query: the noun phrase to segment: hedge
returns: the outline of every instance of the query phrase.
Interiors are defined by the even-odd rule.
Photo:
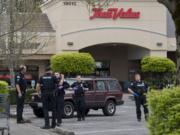
[[[8,91],[9,93],[8,88],[8,83],[4,81],[0,81],[0,103],[2,103],[7,102],[8,98]],[[4,112],[5,110],[2,106],[1,104],[0,106],[0,113]]]
[[[174,88],[169,89],[165,89],[162,91],[152,91],[149,93],[148,94],[148,104],[150,108],[151,112],[148,122],[148,126],[150,130],[150,134],[153,135],[180,135],[180,87],[176,87]]]
[[[11,105],[15,105],[16,103],[16,90],[14,89],[12,90],[10,90],[9,93],[10,97],[9,95],[9,100]],[[25,102],[26,103],[32,102],[31,101],[31,94],[35,92],[35,90],[31,89],[27,89],[26,93]]]
[[[9,94],[9,101],[11,105],[17,104],[16,103],[16,90],[14,89],[9,90],[8,85],[8,83],[4,81],[0,81],[0,94]],[[31,94],[35,92],[35,90],[31,89],[27,89],[25,101],[25,103],[27,103],[31,101]]]
[[[143,72],[151,72],[162,73],[166,72],[170,73],[174,73],[176,71],[176,67],[175,63],[171,60],[167,58],[161,57],[150,56],[143,58],[143,60],[141,62],[141,68]]]
[[[175,63],[171,60],[167,58],[161,57],[148,56],[148,57],[143,58],[141,62],[141,65],[142,73],[143,71],[146,75],[145,80],[150,88],[155,89],[162,89],[166,87],[169,87],[175,85],[176,81],[176,77],[175,73],[176,71],[176,67]]]
[[[66,74],[83,74],[83,75],[92,74],[94,72],[95,66],[95,61],[92,56],[88,53],[84,53],[73,52],[69,53],[63,53],[55,55],[51,57],[51,69],[52,67],[53,71],[57,71]]]
[[[8,83],[4,81],[0,81],[0,94],[8,94],[9,89],[8,88]]]

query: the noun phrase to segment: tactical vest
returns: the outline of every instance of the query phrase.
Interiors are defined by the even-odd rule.
[[[41,87],[42,93],[49,93],[53,92],[56,88],[56,86],[55,82],[54,77],[49,75],[46,75],[42,77],[42,81],[41,84],[42,82]]]
[[[77,83],[76,85],[75,96],[77,97],[84,96],[84,90],[82,85],[84,84],[81,83]]]
[[[147,92],[146,87],[144,83],[145,82],[135,82],[134,86],[135,84],[135,92],[139,93],[138,94],[142,95]]]

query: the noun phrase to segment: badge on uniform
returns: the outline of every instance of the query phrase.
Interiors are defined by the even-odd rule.
[[[20,76],[19,76],[16,77],[18,82],[20,80]]]

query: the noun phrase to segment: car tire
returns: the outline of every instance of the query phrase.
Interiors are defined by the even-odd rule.
[[[86,109],[85,112],[86,117],[90,111],[90,109]]]
[[[114,101],[113,100],[109,100],[105,103],[105,107],[103,108],[103,112],[105,116],[113,116],[115,114],[116,110],[116,105]]]
[[[64,104],[64,110],[63,117],[66,118],[70,118],[74,117],[74,104],[72,102],[66,101]]]
[[[35,116],[39,118],[43,118],[44,116],[43,109],[33,109],[33,112]]]

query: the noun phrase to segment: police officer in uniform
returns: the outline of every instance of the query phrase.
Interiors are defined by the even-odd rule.
[[[69,88],[69,84],[64,80],[64,75],[59,73],[55,73],[56,78],[58,79],[58,83],[57,88],[55,93],[56,97],[56,114],[57,112],[56,116],[57,120],[57,124],[55,124],[59,127],[61,126],[62,122],[62,118],[64,110],[64,101],[65,89]]]
[[[135,81],[131,83],[129,89],[128,87],[128,91],[132,94],[133,94],[133,95],[135,99],[136,108],[137,120],[140,121],[141,121],[141,105],[143,106],[144,110],[145,119],[147,120],[148,116],[148,109],[146,100],[146,96],[145,94],[146,94],[148,89],[146,84],[142,81],[141,82],[141,78],[140,74],[135,74]]]
[[[23,114],[24,102],[26,93],[27,83],[25,79],[24,75],[26,72],[26,66],[22,65],[21,65],[19,69],[19,73],[15,76],[16,92],[17,96],[16,95],[17,101],[17,122],[18,124],[25,123],[24,119],[23,118]]]
[[[76,106],[77,111],[77,115],[78,121],[85,120],[86,102],[85,104],[85,89],[87,88],[85,84],[83,84],[81,80],[81,76],[79,75],[77,75],[76,80],[78,80],[71,85],[71,86],[74,91],[74,98]]]
[[[61,79],[61,74],[59,72],[55,72],[54,74],[58,82],[58,85]]]
[[[55,91],[57,83],[58,83],[56,78],[52,73],[51,69],[47,67],[45,75],[41,76],[39,82],[37,85],[37,90],[39,94],[41,90],[41,95],[43,106],[44,118],[45,122],[45,126],[40,128],[44,129],[55,128],[56,124],[56,110],[55,95]],[[50,128],[49,116],[49,112],[48,114],[49,111],[50,105],[52,109],[52,123]]]

